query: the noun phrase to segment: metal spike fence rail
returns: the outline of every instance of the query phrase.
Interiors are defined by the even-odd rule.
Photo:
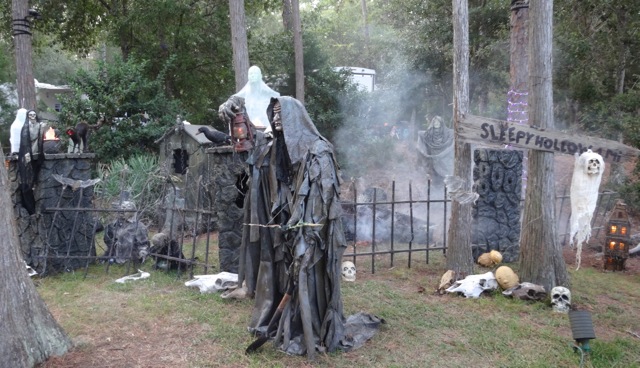
[[[345,233],[348,242],[344,257],[353,261],[362,269],[375,273],[377,268],[386,267],[391,268],[397,265],[400,255],[406,256],[406,268],[417,262],[431,263],[430,252],[446,253],[447,231],[450,202],[445,188],[435,193],[431,181],[418,184],[409,183],[406,189],[408,199],[398,200],[400,191],[395,181],[390,184],[390,200],[386,200],[386,193],[378,188],[371,191],[371,197],[359,195],[354,185],[349,196],[353,201],[343,201]],[[191,278],[196,273],[218,273],[220,268],[214,239],[216,228],[211,226],[216,215],[211,199],[205,203],[198,189],[194,208],[180,208],[176,206],[176,189],[169,176],[161,192],[173,191],[174,199],[170,206],[160,205],[152,210],[148,208],[135,210],[115,208],[82,208],[78,205],[82,197],[82,188],[79,192],[78,203],[75,207],[60,207],[61,199],[67,188],[63,188],[57,207],[44,208],[45,212],[53,213],[52,222],[43,239],[44,253],[33,258],[44,259],[44,265],[49,261],[66,263],[73,259],[84,259],[84,276],[88,273],[89,265],[104,262],[105,272],[110,273],[112,255],[106,254],[99,244],[101,237],[99,216],[117,216],[134,215],[147,225],[151,234],[162,227],[145,214],[162,212],[168,216],[173,238],[177,239],[184,258],[177,258],[167,254],[149,254],[143,268],[151,268],[149,258],[154,257],[183,264]],[[74,219],[71,231],[76,230],[78,218],[81,213],[89,214],[94,219],[90,251],[85,255],[70,255],[49,243],[49,237],[55,226],[58,218],[72,215]],[[556,216],[560,227],[559,236],[563,247],[568,245],[570,211],[569,196],[566,191],[556,197]],[[597,239],[607,214],[618,197],[616,192],[601,192],[599,198],[597,208],[593,218],[592,228],[594,232],[592,238]],[[210,190],[210,184],[199,175],[196,179],[187,172],[184,181],[202,190]],[[136,265],[130,252],[126,262],[118,271],[128,275]],[[180,219],[185,226],[180,227],[177,234],[173,234],[173,224]],[[425,194],[422,198],[415,195],[416,190]],[[363,224],[370,225],[370,231],[362,228]],[[165,203],[162,197],[154,203]],[[422,258],[414,257],[422,253]],[[178,270],[177,277],[183,274]],[[400,231],[400,222],[404,222]]]

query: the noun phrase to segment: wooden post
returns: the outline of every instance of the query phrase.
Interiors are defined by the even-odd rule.
[[[568,286],[569,279],[558,236],[555,209],[554,153],[538,150],[530,150],[528,163],[530,172],[526,193],[524,213],[522,221],[519,280],[544,286],[547,291],[556,286]],[[554,129],[552,78],[552,34],[553,0],[530,2],[529,45],[529,79],[530,125],[535,126],[539,129],[550,130]]]
[[[468,12],[468,0],[453,0],[454,53],[453,104],[454,129],[458,127],[464,119],[469,109],[469,77],[468,73],[469,57]],[[461,279],[473,273],[473,261],[471,247],[471,203],[463,203],[453,200],[451,208],[451,222],[448,230],[447,245],[447,268],[454,271],[457,279]],[[464,183],[462,191],[471,192],[472,157],[470,144],[459,138],[456,133],[455,144],[455,153],[454,176],[461,178]]]

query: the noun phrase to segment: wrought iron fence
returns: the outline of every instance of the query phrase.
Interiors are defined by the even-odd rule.
[[[173,200],[167,200],[168,196],[150,202],[161,203],[158,208],[128,209],[122,206],[83,208],[78,206],[45,208],[44,212],[53,216],[50,226],[44,233],[44,250],[33,257],[44,261],[45,269],[48,262],[67,264],[72,260],[83,262],[85,275],[90,264],[103,263],[107,273],[113,265],[114,255],[108,252],[101,233],[105,231],[104,223],[110,223],[119,218],[132,218],[143,223],[152,233],[162,227],[161,221],[170,224],[171,234],[180,250],[179,257],[169,251],[147,253],[147,258],[171,262],[179,265],[177,273],[188,272],[191,277],[200,271],[205,274],[219,272],[217,238],[215,225],[216,219],[213,201],[203,199],[202,194],[210,190],[210,183],[203,181],[201,175],[196,179],[187,175],[186,180],[196,186],[194,206],[185,206],[175,200],[180,196],[175,186],[168,184],[161,193],[172,193]],[[450,204],[445,187],[435,187],[430,180],[418,185],[409,183],[401,189],[394,180],[388,189],[372,187],[358,193],[354,185],[347,194],[348,200],[343,200],[343,223],[348,244],[344,257],[373,273],[379,268],[406,264],[407,268],[417,261],[430,263],[432,252],[445,255],[446,249]],[[94,219],[90,224],[90,246],[86,254],[71,254],[64,244],[52,244],[50,235],[61,219],[77,218],[82,213],[86,215],[80,217]],[[570,210],[568,189],[556,197],[556,216],[558,221],[560,241],[563,246],[568,245]],[[596,211],[592,221],[593,238],[598,239],[607,213],[612,207],[618,197],[618,193],[606,191],[600,194]],[[129,249],[128,254],[120,255],[125,261],[125,275],[140,265],[133,249]],[[82,225],[74,219],[70,230],[72,235]],[[67,188],[60,192],[60,197],[69,195]],[[158,214],[164,214],[162,221],[157,218]]]

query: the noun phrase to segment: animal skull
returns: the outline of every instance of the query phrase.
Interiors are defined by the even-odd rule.
[[[555,312],[568,313],[570,309],[571,305],[571,294],[570,290],[565,287],[557,286],[552,289],[551,296],[551,301],[552,307]]]
[[[190,287],[198,287],[201,294],[210,293],[215,293],[233,288],[237,288],[238,282],[238,274],[226,272],[219,272],[221,273],[208,275],[194,275],[194,279],[185,282],[185,286]]]
[[[456,292],[463,293],[468,298],[478,298],[482,292],[489,290],[496,290],[499,285],[492,271],[484,274],[474,275],[469,275],[464,279],[456,282],[445,291],[450,292]]]
[[[527,301],[539,301],[544,299],[547,295],[544,286],[531,283],[527,282],[523,282],[502,292],[503,295],[512,297]]]
[[[343,281],[354,282],[356,279],[356,268],[354,263],[350,261],[343,261],[341,266],[342,268],[341,275],[342,273],[342,279]]]

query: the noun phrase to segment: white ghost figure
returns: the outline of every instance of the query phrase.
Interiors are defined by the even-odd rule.
[[[492,271],[483,274],[475,275],[468,275],[465,279],[457,281],[450,287],[445,290],[448,292],[452,292],[463,293],[468,298],[478,298],[482,292],[489,290],[496,290],[498,287],[498,283]]]
[[[343,281],[352,282],[356,281],[356,268],[354,263],[350,261],[344,261],[341,265],[341,271],[342,279]]]
[[[576,257],[577,269],[580,268],[582,244],[590,239],[591,231],[591,221],[597,204],[598,196],[598,192],[605,166],[602,156],[589,150],[576,157],[570,192],[571,206],[570,231],[570,246],[577,245],[577,250]]]
[[[22,128],[25,122],[27,114],[27,109],[21,108],[17,110],[16,117],[10,128],[10,143],[11,149],[10,153],[19,153],[21,134]]]
[[[262,73],[259,67],[254,65],[249,68],[248,73],[248,83],[239,91],[235,95],[245,98],[245,107],[250,120],[257,128],[262,129],[266,132],[271,131],[271,125],[268,119],[266,112],[272,97],[280,97],[279,93],[271,89],[262,79]]]
[[[215,293],[237,287],[238,283],[238,274],[226,272],[219,272],[221,273],[210,275],[194,275],[194,279],[185,282],[185,286],[190,287],[198,287],[201,293]]]

